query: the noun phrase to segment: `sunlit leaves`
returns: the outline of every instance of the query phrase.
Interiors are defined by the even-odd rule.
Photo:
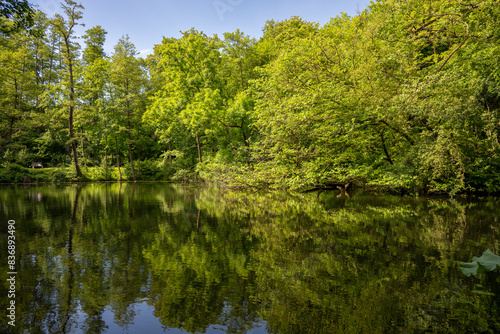
[[[263,185],[270,182],[279,187],[295,189],[327,183],[357,181],[364,184],[389,186],[393,188],[455,193],[466,190],[486,189],[480,182],[488,183],[490,191],[493,177],[487,170],[496,170],[497,164],[489,157],[498,156],[498,99],[495,66],[490,63],[498,51],[492,42],[497,39],[498,31],[484,24],[498,21],[498,6],[487,0],[468,4],[449,1],[377,1],[368,10],[355,17],[338,16],[321,28],[315,27],[305,35],[304,25],[296,18],[276,25],[278,33],[274,35],[275,24],[270,24],[262,41],[285,38],[287,45],[277,47],[279,51],[268,65],[258,70],[262,77],[253,82],[256,99],[256,124],[262,135],[253,149],[259,162],[253,175]],[[270,178],[260,170],[268,170],[276,177]],[[488,36],[483,29],[490,31]]]

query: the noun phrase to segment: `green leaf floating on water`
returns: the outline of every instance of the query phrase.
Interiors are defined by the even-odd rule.
[[[472,262],[467,263],[465,262],[461,263],[460,269],[465,275],[469,276],[488,271],[492,271],[500,269],[500,256],[494,254],[488,249],[483,253],[481,257],[477,258],[478,257],[473,257]]]

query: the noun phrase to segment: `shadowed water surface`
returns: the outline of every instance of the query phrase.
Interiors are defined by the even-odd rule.
[[[458,265],[489,249],[498,255],[500,227],[499,198],[450,199],[444,198],[416,198],[356,193],[347,195],[337,192],[302,194],[238,192],[205,187],[200,189],[162,183],[120,184],[104,184],[19,187],[0,187],[0,241],[1,263],[0,308],[5,311],[9,304],[7,256],[8,220],[16,220],[16,327],[9,326],[6,314],[0,319],[0,332],[13,333],[296,333],[431,333],[500,332],[500,281],[498,273],[484,273],[474,277],[464,277]]]

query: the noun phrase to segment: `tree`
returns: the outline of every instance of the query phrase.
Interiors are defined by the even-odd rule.
[[[146,80],[141,59],[136,58],[137,53],[134,45],[130,41],[128,35],[119,40],[114,49],[114,53],[111,58],[110,78],[112,86],[112,92],[113,106],[116,112],[115,116],[118,123],[118,132],[126,132],[129,158],[133,180],[136,181],[136,176],[132,152],[132,148],[133,142],[132,138],[135,133],[141,121],[143,104],[141,102],[142,95],[144,94],[145,80]]]
[[[268,22],[263,36],[255,49],[267,58],[268,63],[257,70],[262,76],[251,82],[256,100],[254,127],[261,133],[252,147],[258,161],[254,173],[246,175],[246,179],[259,179],[262,185],[290,188],[347,184],[353,181],[376,186],[382,185],[400,189],[447,192],[481,189],[498,189],[499,179],[489,171],[498,171],[498,142],[498,74],[495,67],[498,49],[492,46],[498,39],[499,5],[493,1],[476,1],[469,3],[446,1],[393,1],[374,2],[368,10],[353,18],[344,15],[334,18],[322,28],[295,18],[282,22]]]
[[[183,126],[189,131],[196,141],[196,147],[198,151],[198,162],[202,162],[202,140],[204,135],[209,136],[213,128],[217,127],[217,120],[214,116],[221,107],[223,94],[222,90],[223,86],[218,73],[221,60],[220,47],[220,42],[217,36],[210,38],[203,33],[193,30],[185,31],[180,39],[165,39],[160,47],[156,48],[155,63],[162,69],[152,73],[160,76],[163,83],[160,91],[156,93],[151,106],[146,113],[145,118],[157,126],[157,132],[161,135],[165,132],[173,133],[173,127]],[[157,119],[167,116],[169,122],[165,124],[158,124]],[[159,80],[153,77],[153,81]]]
[[[104,51],[104,43],[107,32],[99,26],[87,30],[84,36],[86,46],[83,52],[83,58],[84,64],[82,82],[82,100],[83,104],[81,122],[83,122],[86,128],[87,138],[93,146],[92,153],[96,156],[100,156],[102,144],[104,147],[104,156],[105,174],[104,178],[108,180],[108,141],[110,120],[109,109],[110,73],[110,63]]]
[[[294,16],[289,19],[281,21],[268,20],[263,28],[263,37],[258,42],[256,46],[256,50],[258,54],[262,65],[264,65],[279,57],[282,52],[292,46],[294,41],[308,38],[313,35],[318,31],[319,25],[313,22],[309,22],[298,16]]]
[[[88,29],[83,37],[85,41],[86,47],[83,53],[83,60],[85,64],[91,64],[97,60],[105,58],[106,56],[104,49],[104,44],[106,39],[107,31],[100,26],[95,26],[94,28]]]
[[[49,82],[49,73],[48,66],[51,50],[46,37],[40,34],[35,35],[23,30],[17,30],[7,34],[0,34],[0,44],[2,48],[0,54],[0,84],[2,88],[0,95],[0,155],[5,163],[11,163],[26,164],[31,157],[36,155],[39,160],[42,156],[34,143],[38,143],[40,133],[43,133],[43,125],[46,120],[42,99],[45,87]],[[35,12],[33,17],[34,23],[33,28],[43,32],[49,24],[46,17],[42,12]],[[14,25],[13,21],[6,21],[5,24]]]
[[[15,24],[12,26],[7,25],[2,21],[0,21],[0,32],[10,34],[16,31],[23,30],[28,30],[33,26],[34,22],[34,12],[31,4],[26,0],[0,0],[0,17],[9,19],[13,19]]]
[[[2,87],[0,95],[0,132],[1,136],[0,145],[0,154],[4,150],[11,141],[25,131],[31,128],[30,124],[26,123],[29,119],[28,115],[31,107],[28,96],[33,93],[32,85],[35,80],[35,73],[28,68],[31,66],[28,56],[31,53],[28,46],[29,40],[20,32],[16,35],[12,35],[15,39],[2,38],[1,42],[4,46],[0,55],[0,83]]]
[[[60,14],[56,14],[54,19],[52,20],[52,24],[57,32],[63,40],[64,44],[64,52],[68,78],[67,84],[64,88],[68,97],[68,119],[70,143],[72,151],[73,159],[77,177],[81,178],[82,174],[78,163],[77,148],[77,143],[75,137],[74,129],[73,125],[76,102],[75,89],[74,66],[77,58],[73,41],[75,31],[74,30],[82,16],[82,12],[78,9],[85,9],[82,5],[70,0],[66,0],[61,5],[67,18],[65,20]]]
[[[224,112],[220,116],[219,121],[224,127],[220,137],[226,136],[226,145],[221,145],[221,151],[225,148],[231,151],[235,149],[239,152],[243,151],[247,166],[250,166],[250,143],[253,133],[252,129],[253,121],[251,114],[254,107],[254,101],[250,89],[249,81],[258,78],[256,67],[261,64],[256,51],[256,41],[238,30],[233,33],[225,33],[223,43],[223,63],[224,75],[223,79],[225,84],[224,91],[225,100],[224,104],[225,108]]]
[[[373,38],[391,58],[391,62],[381,61],[371,63],[378,74],[377,87],[382,80],[392,81],[391,77],[398,72],[405,73],[398,87],[386,96],[383,109],[387,130],[394,133],[406,143],[398,153],[402,159],[397,163],[400,174],[413,174],[418,187],[423,190],[443,191],[454,193],[459,191],[485,189],[498,189],[498,177],[490,172],[499,168],[494,157],[498,157],[498,147],[495,143],[498,130],[497,113],[498,97],[497,90],[498,76],[490,59],[496,59],[498,50],[493,45],[498,39],[499,5],[494,1],[473,1],[468,3],[449,1],[405,1],[381,2],[373,5],[369,22]]]
[[[232,33],[224,33],[224,40],[222,41],[223,49],[223,63],[226,98],[234,97],[234,96],[248,88],[248,81],[255,78],[256,76],[254,69],[257,64],[258,66],[258,59],[256,56],[255,48],[256,40],[246,35],[244,35],[239,29]]]

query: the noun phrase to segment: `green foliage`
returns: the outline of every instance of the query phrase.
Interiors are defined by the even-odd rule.
[[[57,182],[62,182],[69,181],[68,177],[68,173],[70,169],[71,168],[54,168],[49,171],[48,180],[46,181]]]
[[[31,182],[39,183],[62,182],[68,182],[76,180],[75,170],[69,167],[47,168],[40,168],[34,169],[30,168],[26,168],[16,164],[9,164],[4,168],[0,168],[0,183],[23,183],[28,176]]]
[[[83,53],[83,61],[87,64],[91,64],[97,60],[105,58],[105,53],[103,49],[103,46],[106,38],[105,37],[107,33],[101,26],[97,26],[87,30],[85,35],[82,37],[85,39],[86,47]]]
[[[473,257],[471,262],[467,263],[463,261],[460,266],[460,270],[467,276],[476,275],[483,272],[496,271],[500,270],[500,256],[494,254],[488,249],[483,253],[481,257]]]
[[[1,35],[0,70],[0,154],[6,163],[26,164],[35,159],[54,166],[80,161],[91,179],[120,179],[119,175],[106,175],[106,164],[128,164],[123,173],[128,180],[163,178],[190,179],[194,176],[231,186],[300,190],[353,183],[361,186],[403,192],[437,193],[500,192],[500,30],[500,7],[495,0],[452,1],[382,0],[372,2],[366,10],[353,17],[341,13],[323,26],[296,16],[280,21],[267,21],[259,41],[238,30],[214,37],[192,28],[177,38],[164,38],[146,61],[138,57],[134,44],[125,36],[116,43],[113,55],[105,55],[106,31],[99,26],[88,29],[83,37],[85,46],[81,51],[73,30],[83,16],[81,5],[72,0],[65,0],[62,5],[63,14],[48,19],[41,11],[34,13],[34,28],[44,33],[37,35],[20,30]],[[1,25],[15,26],[9,13]],[[139,160],[146,166],[141,173]]]
[[[193,170],[179,169],[172,175],[171,179],[174,181],[183,182],[181,183],[193,182],[197,181],[197,175]]]
[[[55,168],[50,168],[36,169],[31,171],[31,177],[33,182],[42,183],[48,183],[71,182],[77,180],[75,169],[71,167],[57,167]]]
[[[0,32],[9,34],[21,30],[27,30],[34,26],[34,18],[35,14],[33,9],[33,5],[26,0],[2,0],[0,3]],[[3,21],[2,18],[14,19],[14,24],[15,25],[11,26]]]
[[[264,66],[259,69],[261,77],[252,82],[256,98],[255,125],[260,135],[252,147],[255,164],[251,177],[279,188],[299,189],[313,185],[354,181],[370,186],[382,186],[394,189],[432,192],[495,191],[498,187],[498,109],[498,93],[484,94],[497,86],[495,66],[485,65],[492,59],[497,59],[498,48],[490,42],[498,38],[498,31],[489,26],[500,19],[498,6],[491,2],[479,2],[472,8],[466,9],[465,4],[446,1],[430,2],[415,1],[377,1],[368,10],[355,17],[338,16],[323,27],[309,25],[296,17],[276,25],[270,23],[262,42],[277,44],[279,52]],[[488,28],[477,22],[487,17]],[[492,57],[477,56],[488,52]],[[484,34],[483,29],[490,31],[490,35]],[[281,48],[281,39],[287,43]]]
[[[96,167],[86,167],[82,168],[82,172],[86,178],[92,181],[105,181],[106,179],[106,172],[104,167],[100,166]],[[109,170],[108,173],[110,172]]]
[[[146,181],[165,180],[165,173],[163,169],[159,167],[158,161],[153,160],[148,160],[144,161],[140,161],[140,163],[137,163],[138,168],[137,179],[140,180]]]
[[[29,153],[28,149],[25,147],[21,148],[20,148],[16,151],[12,151],[9,149],[6,150],[3,155],[4,155],[4,162],[8,163],[12,163],[24,166],[29,166],[29,163],[33,160],[32,157],[33,155]]]
[[[24,167],[20,165],[11,163],[12,164],[8,164],[5,168],[0,168],[0,182],[3,183],[12,183],[19,182],[17,183],[23,182],[24,178],[29,175],[29,169]]]

